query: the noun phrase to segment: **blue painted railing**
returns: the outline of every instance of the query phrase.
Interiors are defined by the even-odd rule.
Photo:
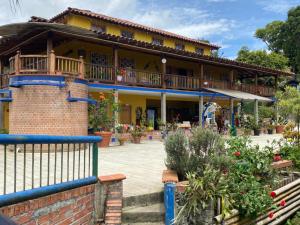
[[[38,135],[16,135],[0,134],[0,207],[6,205],[13,204],[22,201],[85,185],[97,182],[98,172],[98,148],[97,143],[101,141],[101,137],[97,136],[60,136]]]
[[[174,224],[175,214],[175,193],[176,185],[173,183],[166,183],[164,187],[164,197],[165,215],[165,223],[166,225],[170,225]]]

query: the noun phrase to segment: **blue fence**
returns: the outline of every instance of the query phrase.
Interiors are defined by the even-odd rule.
[[[9,204],[17,202],[33,196],[49,194],[54,192],[71,188],[93,182],[96,182],[98,174],[98,148],[97,143],[101,141],[101,137],[93,136],[59,136],[37,135],[10,135],[2,134],[0,137],[0,207]]]

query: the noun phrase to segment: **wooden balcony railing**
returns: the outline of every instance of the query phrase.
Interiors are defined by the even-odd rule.
[[[85,79],[92,81],[96,81],[108,83],[113,83],[114,81],[114,67],[104,66],[96,64],[85,63],[84,65],[86,66],[84,68],[85,72]]]
[[[9,75],[30,74],[40,74],[61,75],[65,75],[73,77],[84,78],[90,81],[96,81],[106,83],[154,87],[189,90],[199,90],[203,87],[206,88],[231,89],[266,96],[273,96],[275,91],[273,87],[260,86],[256,86],[253,84],[238,84],[232,85],[227,81],[204,80],[201,86],[200,76],[184,76],[169,74],[162,75],[163,73],[124,68],[115,68],[111,66],[104,66],[96,64],[85,63],[82,57],[78,59],[60,56],[56,56],[52,50],[48,55],[21,55],[19,51],[15,56],[10,58],[9,61],[10,66],[9,71]],[[8,77],[2,76],[1,79],[1,87],[8,85]]]
[[[167,74],[165,77],[166,87],[169,88],[193,90],[199,90],[200,88],[200,79],[195,77],[183,76]]]
[[[117,82],[121,84],[139,85],[144,86],[157,87],[161,87],[162,85],[162,77],[160,73],[155,72],[145,71],[133,69],[128,69],[121,68],[117,70]]]
[[[1,89],[6,88],[9,86],[9,75],[7,74],[1,74],[0,77],[0,87]]]

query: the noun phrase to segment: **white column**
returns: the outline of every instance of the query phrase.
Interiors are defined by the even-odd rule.
[[[166,124],[166,93],[161,93],[161,119],[162,123]]]
[[[254,103],[254,112],[255,122],[258,126],[259,117],[258,112],[258,100],[256,99]]]
[[[203,124],[202,116],[204,108],[203,104],[204,98],[205,97],[201,96],[199,98],[199,126],[202,126]]]
[[[115,127],[118,125],[119,121],[119,113],[118,109],[115,113],[114,111],[114,115],[115,119],[114,126]],[[114,103],[117,104],[119,103],[119,95],[118,90],[114,90]]]

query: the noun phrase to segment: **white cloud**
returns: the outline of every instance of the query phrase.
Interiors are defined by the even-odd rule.
[[[271,0],[273,1],[265,0],[261,0],[257,2],[261,5],[262,5],[263,9],[267,11],[283,14],[286,14],[289,9],[296,6],[300,4],[300,0]]]
[[[235,25],[235,21],[217,17],[212,13],[202,8],[188,7],[176,7],[152,5],[150,6],[141,0],[83,0],[42,0],[21,0],[20,8],[17,8],[17,13],[10,9],[9,0],[5,0],[3,4],[0,5],[0,25],[15,22],[27,22],[31,16],[38,16],[46,18],[50,18],[63,11],[68,7],[72,7],[90,10],[112,16],[126,19],[143,24],[166,30],[193,38],[201,38],[205,39],[209,38],[213,35],[227,35]],[[223,0],[208,0],[211,1],[225,1]]]

